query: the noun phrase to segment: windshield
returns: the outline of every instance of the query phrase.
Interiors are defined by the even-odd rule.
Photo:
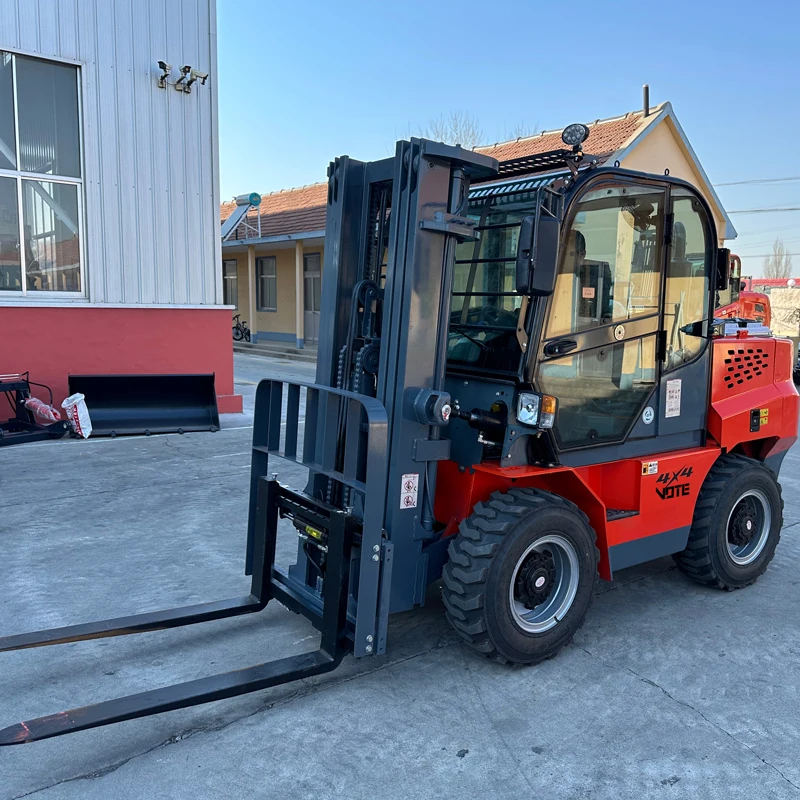
[[[515,264],[521,218],[535,211],[537,193],[533,191],[518,191],[470,201],[468,216],[476,221],[480,237],[479,241],[460,243],[456,253],[448,346],[448,363],[511,373],[518,371],[522,353],[517,337],[517,324],[523,297],[515,292]]]

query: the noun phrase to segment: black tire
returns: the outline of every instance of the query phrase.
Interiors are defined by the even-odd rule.
[[[245,329],[245,333],[244,334],[245,340],[249,343],[251,340],[251,335],[249,329]]]
[[[688,576],[700,584],[730,591],[750,585],[764,572],[772,559],[780,538],[783,506],[780,486],[775,475],[759,461],[737,455],[723,455],[713,465],[700,490],[686,549],[674,556],[677,565]]]
[[[233,341],[241,341],[243,338],[243,333],[241,329],[235,326],[232,328],[233,336]]]
[[[478,653],[509,663],[535,664],[553,656],[570,640],[583,622],[592,600],[597,580],[598,553],[595,534],[586,516],[573,504],[554,494],[536,489],[526,488],[493,493],[490,500],[476,505],[471,516],[464,520],[448,549],[449,559],[443,571],[443,599],[448,619],[458,634]],[[558,563],[547,548],[547,540],[568,542],[576,558],[577,586],[573,597],[560,619],[555,612],[549,629],[538,631],[527,630],[522,626],[537,627],[520,615],[519,610],[525,608],[524,614],[534,615],[562,592],[561,585],[548,577],[543,590],[551,594],[536,604],[541,595],[524,595],[532,605],[522,606],[511,589],[519,586],[526,568],[529,580],[539,572],[530,573],[537,564],[530,560],[550,556],[550,565]],[[542,552],[528,551],[540,541],[544,542]]]

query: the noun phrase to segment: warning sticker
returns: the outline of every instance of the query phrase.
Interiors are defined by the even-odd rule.
[[[764,408],[759,411],[760,423],[761,427],[769,423],[769,409]]]
[[[595,287],[582,287],[582,298],[587,299],[594,299],[595,295]]]
[[[417,507],[419,473],[416,473],[402,475],[401,482],[401,488],[400,505],[401,509],[413,508]]]
[[[642,475],[652,475],[658,473],[658,461],[652,461],[650,462],[642,462]]]
[[[666,387],[666,391],[665,418],[678,417],[681,413],[681,379],[667,380]]]

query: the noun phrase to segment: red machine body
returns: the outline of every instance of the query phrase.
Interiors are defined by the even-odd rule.
[[[579,467],[502,467],[496,462],[485,462],[462,472],[454,461],[440,463],[434,516],[454,534],[461,520],[470,515],[475,504],[488,499],[493,492],[519,487],[543,488],[576,503],[587,515],[596,535],[600,553],[599,574],[608,581],[615,570],[684,549],[699,490],[716,459],[723,453],[736,452],[767,462],[781,457],[797,439],[800,399],[792,379],[792,344],[789,340],[747,336],[718,338],[713,341],[713,369],[705,446]]]
[[[720,318],[738,318],[756,321],[767,326],[771,326],[771,309],[769,297],[765,293],[750,291],[740,291],[737,300],[715,309],[715,317]]]

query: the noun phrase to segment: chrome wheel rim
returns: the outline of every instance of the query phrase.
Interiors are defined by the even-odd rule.
[[[726,528],[726,543],[728,555],[735,564],[742,566],[750,564],[758,558],[766,545],[771,528],[771,508],[765,493],[757,489],[752,489],[743,493],[733,507],[728,517]]]
[[[562,620],[573,604],[579,584],[579,564],[577,552],[571,542],[562,536],[553,534],[545,536],[528,546],[517,562],[513,571],[509,589],[509,603],[513,619],[520,628],[529,633],[542,633],[552,628]]]

